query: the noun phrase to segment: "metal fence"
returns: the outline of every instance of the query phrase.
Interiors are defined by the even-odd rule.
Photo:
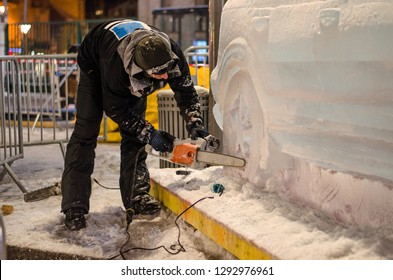
[[[23,157],[23,147],[29,145],[59,144],[61,151],[65,156],[64,143],[68,142],[71,131],[73,127],[74,99],[76,95],[76,86],[79,73],[75,54],[67,55],[18,56],[6,56],[0,57],[0,136],[1,140],[0,153],[0,164],[3,168],[0,177],[0,182],[7,172],[25,194],[26,190],[11,168],[12,162]]]
[[[209,46],[191,46],[184,50],[185,57],[190,67],[191,75],[193,81],[195,85],[204,87],[209,89],[209,76],[210,76],[208,60]]]
[[[22,122],[21,114],[19,113],[20,109],[20,103],[18,98],[7,98],[11,95],[18,96],[16,88],[12,88],[13,92],[7,92],[6,89],[8,83],[15,82],[17,81],[16,69],[12,67],[7,68],[11,70],[9,74],[5,69],[9,66],[7,62],[1,62],[0,67],[0,73],[1,77],[0,90],[1,94],[0,103],[0,163],[4,168],[0,174],[0,180],[2,180],[7,173],[11,176],[21,189],[22,191],[26,191],[17,178],[14,172],[12,171],[11,166],[15,160],[23,158]]]
[[[7,252],[6,237],[5,224],[4,222],[2,213],[0,213],[0,260],[6,260],[7,258]]]
[[[79,45],[86,34],[95,26],[106,20],[84,20],[82,21],[74,21],[30,22],[8,24],[7,27],[6,54],[26,55],[35,54],[65,54],[72,46]]]

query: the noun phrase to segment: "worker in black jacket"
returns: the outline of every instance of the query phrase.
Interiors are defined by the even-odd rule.
[[[120,147],[121,153],[120,176],[120,190],[128,224],[132,221],[133,215],[137,214],[146,215],[160,213],[160,204],[149,195],[150,183],[149,173],[145,161],[147,157],[144,147],[148,143],[156,150],[162,152],[172,152],[175,137],[166,132],[155,129],[144,117],[147,96],[167,82],[172,89],[181,114],[186,123],[186,127],[192,138],[204,137],[209,134],[204,127],[200,109],[199,99],[190,76],[188,65],[179,46],[165,34],[142,22],[125,19],[111,21],[98,25],[88,33],[79,47],[77,59],[81,71],[76,104],[77,113],[75,127],[67,147],[64,172],[62,178],[62,211],[65,215],[64,224],[70,230],[77,230],[86,227],[85,214],[89,213],[89,202],[91,191],[91,177],[94,167],[95,150],[103,112],[119,126],[122,138]]]

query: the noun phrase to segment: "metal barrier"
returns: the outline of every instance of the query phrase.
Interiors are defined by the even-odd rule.
[[[101,23],[106,21],[107,19],[92,20],[70,21],[31,22],[11,23],[7,25],[6,31],[7,37],[5,41],[7,45],[5,52],[7,54],[19,55],[38,54],[64,54],[68,52],[70,47],[80,44],[85,36],[92,28]],[[22,32],[22,26],[29,26],[29,30],[25,33]]]
[[[0,57],[0,127],[1,142],[0,163],[4,168],[0,175],[0,182],[7,172],[23,192],[27,191],[11,168],[12,163],[17,159],[23,158],[23,147],[29,145],[59,144],[64,158],[65,154],[64,142],[68,142],[73,123],[72,116],[73,110],[70,92],[76,96],[76,84],[79,76],[75,53],[68,55],[13,56],[4,56]],[[75,86],[71,90],[70,83]]]
[[[7,258],[7,252],[6,237],[5,224],[3,219],[3,215],[0,213],[0,250],[0,260],[6,260]]]
[[[192,46],[183,51],[190,68],[191,77],[195,85],[204,87],[209,89],[209,76],[210,76],[208,60],[209,46]]]
[[[23,157],[22,123],[21,120],[19,95],[15,88],[11,89],[7,86],[9,84],[5,82],[5,76],[9,81],[17,82],[17,72],[13,65],[9,67],[7,62],[2,61],[0,64],[0,73],[1,77],[0,90],[1,94],[0,103],[0,155],[0,164],[4,167],[0,175],[0,182],[8,172],[21,189],[22,191],[26,191],[11,168],[14,161]],[[15,98],[8,98],[11,94]],[[10,74],[5,70],[10,69]],[[12,90],[12,93],[5,89]]]
[[[158,115],[159,129],[167,132],[179,138],[188,138],[188,133],[186,129],[185,123],[180,115],[180,111],[178,107],[174,98],[174,94],[172,90],[161,90],[157,93],[158,107]],[[200,101],[201,111],[205,126],[208,130],[208,120],[209,98],[209,93],[207,89],[202,87],[196,86],[196,88]],[[180,166],[160,159],[160,168],[176,167]]]

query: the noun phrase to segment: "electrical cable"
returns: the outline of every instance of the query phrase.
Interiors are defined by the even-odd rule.
[[[138,247],[134,247],[124,250],[124,248],[131,238],[130,234],[128,230],[131,223],[128,223],[125,230],[127,238],[123,245],[121,246],[119,254],[112,256],[107,260],[112,260],[120,256],[121,256],[123,260],[127,260],[123,254],[133,250],[139,250],[152,251],[160,249],[164,249],[168,254],[175,255],[181,252],[185,252],[186,251],[184,247],[180,242],[181,230],[178,224],[178,219],[186,212],[193,207],[198,203],[206,199],[215,199],[211,196],[207,196],[198,200],[192,204],[183,211],[177,216],[175,220],[175,224],[178,230],[177,244],[172,244],[169,249],[162,245],[157,247],[151,248]],[[101,187],[110,190],[120,189],[118,188],[105,186],[99,183],[97,179],[93,178],[94,182],[98,184]],[[218,192],[221,197],[223,189]]]
[[[118,187],[109,187],[105,186],[100,183],[99,183],[97,179],[93,178],[94,182],[96,183],[101,187],[105,189],[112,190],[117,190],[121,188]]]
[[[211,196],[207,196],[198,200],[192,204],[183,211],[177,216],[175,220],[175,224],[178,230],[178,232],[177,243],[170,246],[170,250],[163,245],[153,248],[133,247],[125,250],[123,250],[125,246],[129,241],[131,237],[130,236],[128,229],[130,224],[127,225],[126,229],[127,239],[125,243],[121,246],[119,254],[115,255],[108,259],[108,260],[112,260],[120,256],[121,256],[123,260],[127,260],[123,254],[133,250],[139,250],[152,251],[160,249],[164,249],[167,252],[172,255],[175,255],[181,252],[186,252],[185,248],[184,247],[181,243],[180,241],[181,231],[180,227],[178,223],[178,219],[186,212],[193,207],[198,203],[206,199],[213,199],[215,198]]]

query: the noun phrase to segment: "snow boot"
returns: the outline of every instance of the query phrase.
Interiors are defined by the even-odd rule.
[[[136,215],[147,216],[158,215],[160,212],[161,208],[160,203],[148,194],[142,194],[135,196],[132,200],[132,208],[133,212],[132,214]]]
[[[85,211],[81,208],[71,208],[65,212],[65,215],[64,224],[68,230],[74,231],[78,231],[83,228],[86,228],[86,226]]]

